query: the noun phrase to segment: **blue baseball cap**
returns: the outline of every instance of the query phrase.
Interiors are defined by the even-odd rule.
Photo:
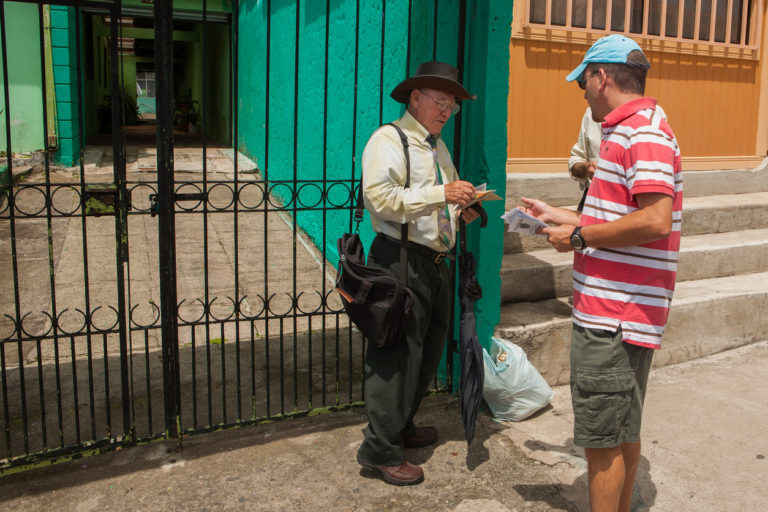
[[[649,66],[626,60],[628,56],[633,50],[638,50],[642,51],[638,44],[633,40],[620,34],[613,34],[597,40],[586,53],[581,63],[572,72],[567,75],[566,80],[571,81],[579,79],[584,72],[588,64],[593,63],[618,63],[627,64],[636,67],[649,68]]]

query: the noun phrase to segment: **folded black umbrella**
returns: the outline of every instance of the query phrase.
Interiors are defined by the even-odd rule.
[[[459,295],[461,310],[459,347],[461,366],[460,390],[462,401],[462,419],[464,424],[465,438],[469,443],[473,439],[477,414],[483,398],[484,366],[483,359],[483,351],[478,339],[474,311],[474,303],[482,297],[482,290],[476,278],[476,261],[473,254],[466,249],[466,243],[465,239],[466,227],[461,220],[461,252],[459,256]]]

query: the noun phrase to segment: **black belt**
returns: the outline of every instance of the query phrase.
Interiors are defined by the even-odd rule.
[[[426,257],[435,263],[439,263],[446,259],[453,261],[455,259],[455,255],[451,252],[439,252],[420,244],[410,241],[408,241],[406,245],[409,250]],[[376,237],[399,246],[402,242],[398,239],[390,236],[383,233],[379,232]]]

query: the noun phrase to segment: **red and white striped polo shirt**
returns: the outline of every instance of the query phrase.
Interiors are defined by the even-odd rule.
[[[662,193],[673,197],[673,215],[672,232],[668,237],[638,246],[615,248],[589,248],[575,253],[573,273],[574,279],[574,297],[573,322],[586,328],[615,331],[621,325],[624,342],[652,348],[660,348],[675,284],[681,232],[682,202],[682,179],[679,146],[663,112],[656,111],[656,99],[641,98],[623,105],[606,116],[602,126],[602,138],[599,162],[587,196],[580,223],[584,226],[613,221],[638,209],[637,193]]]

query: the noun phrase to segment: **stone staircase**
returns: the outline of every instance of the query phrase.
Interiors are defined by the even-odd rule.
[[[685,172],[682,235],[676,289],[661,350],[654,356],[654,366],[661,366],[697,358],[768,338],[768,158],[758,168],[751,170]],[[571,329],[572,253],[559,254],[542,238],[506,233],[501,274],[501,320],[496,329],[496,336],[510,340],[524,348],[529,358],[550,384],[566,384],[569,377],[569,350]],[[545,200],[551,204],[574,209],[580,198],[579,186],[565,172],[561,174],[543,173],[517,173],[508,175],[506,209],[519,205],[521,195]]]

